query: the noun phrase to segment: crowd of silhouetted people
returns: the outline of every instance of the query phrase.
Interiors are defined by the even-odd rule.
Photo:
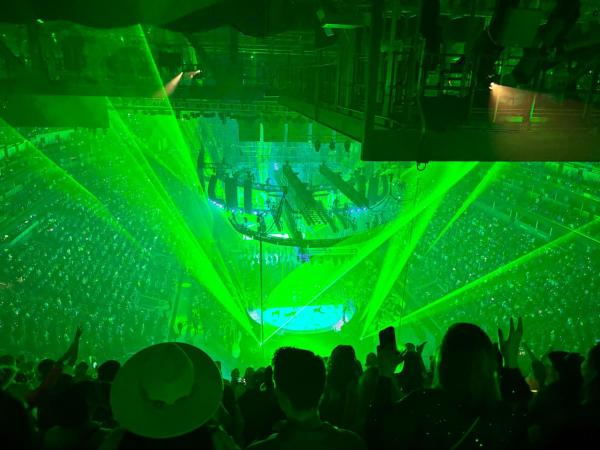
[[[60,358],[31,361],[12,355],[0,356],[0,441],[2,447],[62,450],[83,448],[96,449],[276,449],[533,448],[597,448],[600,419],[600,344],[594,345],[586,355],[557,349],[537,356],[527,346],[521,319],[515,324],[511,318],[508,333],[500,327],[495,343],[477,324],[457,323],[448,328],[431,364],[425,364],[422,355],[426,343],[397,346],[381,343],[361,364],[351,345],[339,345],[325,358],[303,349],[284,347],[275,351],[270,366],[232,371],[229,377],[221,373],[221,366],[204,351],[189,344],[166,342],[141,349],[126,361],[109,360],[92,368],[78,356],[82,330],[78,328],[68,349]],[[519,369],[525,357],[527,370]]]

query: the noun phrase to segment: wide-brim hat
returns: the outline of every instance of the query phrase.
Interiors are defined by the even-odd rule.
[[[110,400],[115,419],[126,429],[138,435],[151,438],[166,438],[179,436],[192,431],[202,425],[214,415],[222,399],[223,383],[219,370],[208,354],[196,347],[185,343],[170,342],[158,344],[148,347],[133,355],[120,369],[112,385]]]

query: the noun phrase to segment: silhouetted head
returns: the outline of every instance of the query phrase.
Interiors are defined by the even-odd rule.
[[[113,382],[121,366],[119,362],[115,360],[107,360],[100,365],[97,369],[98,376],[98,380],[104,382],[109,383]]]
[[[284,347],[277,350],[273,359],[273,369],[275,388],[281,408],[289,417],[298,412],[307,412],[317,409],[325,387],[326,377],[325,366],[322,360],[312,352],[290,347]]]
[[[240,371],[238,368],[234,368],[231,372],[231,381],[235,381],[239,379],[240,377]]]
[[[499,398],[499,391],[497,379],[498,366],[494,347],[490,339],[482,329],[474,324],[464,323],[459,323],[451,326],[444,336],[438,356],[436,376],[438,386],[454,401],[472,411],[477,412],[493,407]]]
[[[421,360],[421,356],[415,351],[410,351],[405,354],[403,362],[403,367],[400,375],[403,389],[407,392],[422,388],[424,384],[425,380],[424,366]]]
[[[600,343],[596,343],[588,352],[587,357],[583,366],[583,373],[586,380],[596,377],[600,376]]]
[[[264,368],[260,368],[255,371],[251,377],[247,379],[247,384],[249,388],[255,389],[259,389],[262,384],[263,384],[265,377],[265,370]]]
[[[247,367],[244,373],[244,379],[248,381],[248,380],[252,379],[255,373],[255,369],[251,367]]]
[[[560,387],[565,396],[574,401],[579,402],[581,398],[581,392],[583,385],[583,378],[581,369],[583,358],[580,354],[561,351],[552,351],[547,355],[551,365],[552,378]]]
[[[52,359],[44,359],[38,364],[37,369],[37,373],[38,377],[40,380],[44,380],[50,373],[55,363]]]
[[[84,361],[82,361],[77,364],[75,368],[74,375],[77,378],[83,378],[87,376],[87,372],[89,368],[89,364]]]
[[[377,357],[376,353],[372,352],[370,353],[368,353],[366,359],[366,367],[369,368],[373,367],[377,367],[378,363],[377,361]]]
[[[600,407],[600,342],[593,347],[589,350],[586,360],[583,365],[583,373],[585,390],[584,395],[584,402],[596,405],[596,407]]]
[[[581,383],[581,367],[583,360],[580,354],[561,351],[552,351],[548,354],[548,358],[551,364],[552,368],[555,372],[557,381],[562,381],[572,383]]]
[[[348,345],[338,345],[333,349],[328,365],[328,387],[339,389],[344,389],[349,382],[354,381],[358,378],[355,351],[353,347]]]
[[[3,448],[20,449],[29,449],[34,447],[33,442],[33,429],[24,405],[19,400],[0,390],[0,444]]]

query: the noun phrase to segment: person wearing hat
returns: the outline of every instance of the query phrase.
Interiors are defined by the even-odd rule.
[[[114,416],[121,428],[115,431],[103,444],[102,449],[145,449],[167,448],[175,450],[185,448],[234,450],[238,448],[234,441],[211,420],[220,406],[223,393],[223,382],[218,368],[209,355],[196,347],[185,343],[168,342],[150,346],[133,355],[119,370],[111,388],[110,401]]]

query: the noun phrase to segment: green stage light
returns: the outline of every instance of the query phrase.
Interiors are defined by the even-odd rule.
[[[264,312],[264,322],[266,326],[272,327],[278,330],[285,329],[286,332],[316,333],[329,332],[340,332],[343,326],[353,318],[356,312],[356,308],[352,305],[336,304],[314,304],[309,307],[300,307],[304,310],[300,311],[298,307],[267,308]],[[260,309],[249,311],[249,315],[256,323],[261,324],[263,319]],[[295,317],[295,320],[289,321],[289,317]]]
[[[362,162],[342,150],[315,152],[311,142],[268,142],[268,112],[253,142],[240,141],[239,123],[247,110],[222,119],[204,114],[184,121],[177,118],[188,113],[175,106],[177,72],[161,77],[147,35],[141,26],[116,31],[105,42],[117,52],[124,34],[130,60],[140,63],[134,75],[142,80],[128,97],[138,97],[142,85],[147,97],[131,103],[151,101],[152,116],[125,110],[125,100],[108,99],[110,127],[105,131],[69,130],[58,151],[31,138],[23,154],[14,158],[33,181],[23,181],[11,174],[0,195],[7,212],[0,211],[0,240],[6,251],[0,252],[0,277],[0,305],[11,303],[12,288],[22,289],[28,302],[57,308],[58,295],[43,286],[45,278],[53,282],[71,298],[78,314],[102,315],[108,303],[118,310],[121,301],[130,310],[105,313],[103,328],[114,333],[115,328],[132,322],[135,336],[129,348],[109,348],[118,359],[146,341],[135,341],[148,318],[170,322],[157,330],[145,331],[148,342],[165,338],[164,331],[209,350],[232,368],[243,351],[243,364],[264,365],[271,351],[282,345],[297,345],[326,356],[339,342],[355,345],[362,352],[374,350],[374,338],[383,324],[406,324],[397,336],[433,341],[453,319],[465,317],[488,328],[502,311],[515,310],[542,321],[540,310],[552,308],[550,296],[537,298],[535,308],[520,299],[478,299],[475,294],[509,288],[511,280],[519,285],[538,270],[570,270],[593,268],[598,259],[598,219],[579,229],[567,224],[587,222],[598,211],[594,188],[594,164],[561,164],[554,168],[538,164],[431,163],[422,174],[411,164]],[[205,176],[216,169],[233,172],[251,170],[257,183],[272,179],[270,192],[253,189],[253,209],[264,211],[267,197],[276,205],[282,196],[276,189],[278,172],[287,159],[340,226],[337,233],[329,225],[302,219],[302,207],[290,191],[286,208],[308,240],[339,242],[334,247],[288,247],[293,239],[280,239],[280,245],[263,242],[262,283],[259,287],[258,240],[246,240],[230,223],[231,212],[210,202],[197,177],[199,148],[203,148]],[[325,161],[347,178],[355,171],[364,172],[367,180],[380,178],[371,193],[377,200],[368,211],[358,210],[320,178],[315,168]],[[583,286],[575,303],[582,316],[572,313],[566,301],[560,305],[581,331],[588,333],[597,308],[596,277],[573,278]],[[21,140],[33,130],[13,129],[1,121],[0,139]],[[572,260],[581,258],[581,267],[550,259],[545,250],[557,246]],[[126,90],[115,72],[101,81],[102,88]],[[51,224],[64,222],[64,228],[47,232],[49,204],[58,204]],[[13,156],[7,149],[0,159],[2,176],[10,171]],[[289,216],[281,231],[269,224],[269,235],[292,236]],[[514,208],[493,195],[505,188],[515,200]],[[255,336],[264,316],[265,334],[263,343]],[[523,189],[534,174],[541,188]],[[62,113],[58,105],[46,111],[50,119]],[[521,214],[533,197],[537,201],[520,222]],[[538,337],[550,334],[546,322],[536,332]],[[36,267],[39,249],[48,262]],[[488,259],[486,245],[499,253]],[[355,231],[343,212],[358,222]],[[247,215],[252,231],[257,218]],[[335,197],[342,206],[331,212]],[[193,314],[199,314],[201,325],[196,327]],[[507,173],[515,183],[504,184]],[[494,97],[504,88],[494,86]],[[545,214],[535,226],[537,213]],[[222,196],[220,181],[215,190]]]
[[[422,189],[424,193],[417,204],[398,215],[394,220],[382,227],[380,231],[372,232],[368,238],[349,238],[340,243],[336,247],[356,247],[356,255],[338,267],[332,266],[325,268],[314,265],[304,265],[292,272],[279,284],[272,291],[265,304],[269,307],[289,306],[290,293],[294,292],[304,305],[279,328],[269,335],[265,340],[266,342],[282,330],[323,294],[383,244],[410,224],[412,220],[429,207],[442,199],[447,192],[476,167],[478,163],[456,163],[452,164],[432,164],[426,173],[420,173],[416,168],[412,169],[412,176],[408,182],[413,184],[414,189]]]

